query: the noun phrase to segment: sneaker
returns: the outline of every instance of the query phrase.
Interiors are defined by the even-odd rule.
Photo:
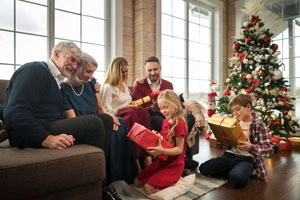
[[[116,190],[113,186],[110,186],[105,189],[107,190],[103,192],[104,196],[103,197],[104,200],[122,200],[122,199],[119,195]]]
[[[192,169],[196,168],[199,164],[197,161],[190,159],[185,159],[185,168],[188,169]]]

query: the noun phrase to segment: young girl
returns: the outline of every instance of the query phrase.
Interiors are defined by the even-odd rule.
[[[184,119],[184,112],[179,98],[176,93],[171,90],[164,90],[158,97],[157,101],[161,112],[166,118],[163,122],[162,127],[161,133],[162,137],[170,142],[174,147],[169,149],[166,149],[161,146],[161,138],[159,141],[158,146],[148,148],[147,152],[154,156],[160,154],[168,155],[168,159],[164,161],[158,158],[157,158],[146,168],[138,175],[134,181],[135,187],[142,187],[146,194],[152,194],[164,188],[174,184],[178,181],[181,176],[184,169],[184,159],[186,143],[187,129],[186,123]]]

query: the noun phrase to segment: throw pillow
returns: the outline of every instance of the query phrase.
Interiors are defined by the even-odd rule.
[[[145,194],[142,188],[136,188],[138,191],[143,193],[143,194],[151,199],[160,200],[172,200],[184,194],[189,191],[192,187],[194,183],[195,179],[195,174],[190,174],[192,175],[189,175],[179,179],[179,181],[174,185],[170,186],[151,195],[149,195]]]

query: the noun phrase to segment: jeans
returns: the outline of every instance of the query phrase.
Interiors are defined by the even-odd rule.
[[[240,188],[246,186],[249,181],[253,171],[255,167],[255,163],[253,158],[252,157],[237,155],[232,153],[226,152],[221,156],[216,158],[213,158],[205,162],[200,165],[199,170],[203,175],[208,176],[215,177],[219,176],[224,175],[228,178],[230,183],[236,188]]]

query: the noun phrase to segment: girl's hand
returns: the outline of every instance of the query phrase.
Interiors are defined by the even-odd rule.
[[[154,156],[161,154],[164,154],[165,149],[161,146],[162,136],[161,136],[158,141],[158,145],[155,147],[148,147],[146,151],[151,155]]]
[[[239,141],[237,147],[239,150],[245,151],[249,151],[251,146],[251,144],[249,140],[248,140],[245,142]]]

